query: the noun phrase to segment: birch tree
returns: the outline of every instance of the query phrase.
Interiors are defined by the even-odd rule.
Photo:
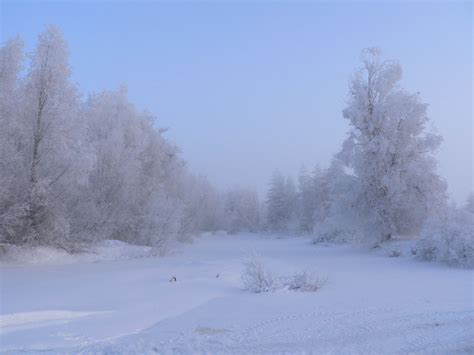
[[[353,170],[356,177],[360,193],[357,197],[358,208],[366,211],[366,224],[376,236],[377,241],[389,240],[395,233],[408,233],[418,230],[431,209],[444,204],[446,193],[445,183],[437,174],[434,154],[441,143],[441,137],[427,130],[426,126],[429,121],[427,114],[427,104],[423,103],[418,93],[410,94],[399,86],[403,71],[397,61],[382,60],[380,51],[374,47],[362,51],[362,65],[356,72],[350,83],[349,102],[343,113],[344,118],[348,120],[351,128],[340,155],[341,159]]]
[[[23,61],[23,43],[19,38],[15,38],[6,42],[0,49],[0,242],[10,242],[18,238],[17,230],[19,225],[19,221],[24,214],[24,211],[18,197],[22,195],[22,186],[17,181],[23,177],[18,174],[18,168],[22,166],[23,162],[21,157],[22,137],[22,132],[19,120],[21,94],[19,84],[19,73],[22,67]]]
[[[21,211],[16,221],[11,223],[9,238],[20,244],[67,244],[69,228],[65,206],[68,197],[87,175],[87,154],[84,154],[82,140],[83,127],[80,121],[78,94],[76,87],[70,82],[71,71],[68,62],[67,46],[59,30],[54,27],[49,27],[39,36],[37,46],[31,57],[31,63],[26,77],[21,84],[20,112],[13,123],[21,133],[17,141],[17,150],[21,157],[21,162],[15,171],[15,183],[18,187],[16,209]]]

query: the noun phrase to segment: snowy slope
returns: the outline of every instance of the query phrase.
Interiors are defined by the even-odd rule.
[[[275,239],[246,235],[233,236],[207,236],[184,248],[178,255],[170,257],[64,265],[20,266],[3,266],[1,272],[0,352],[24,351],[138,353],[316,353],[381,353],[408,352],[473,353],[474,328],[473,273],[469,270],[456,269],[441,265],[417,262],[409,258],[389,258],[344,246],[334,247],[312,246],[307,239]],[[257,250],[275,273],[287,274],[294,270],[311,269],[329,277],[329,281],[320,292],[313,293],[284,291],[262,294],[252,294],[241,290],[240,274],[245,250]],[[177,283],[168,282],[173,275],[177,277]]]

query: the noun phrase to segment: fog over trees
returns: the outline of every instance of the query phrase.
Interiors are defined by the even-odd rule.
[[[398,235],[422,236],[420,256],[451,261],[448,250],[453,247],[465,260],[473,257],[472,231],[473,195],[469,197],[465,209],[449,206],[445,181],[437,174],[435,153],[443,139],[428,129],[427,105],[418,93],[408,93],[400,85],[403,70],[398,62],[384,59],[379,49],[371,48],[362,51],[360,64],[350,81],[347,105],[341,113],[349,125],[348,135],[328,167],[300,168],[296,180],[277,171],[271,176],[267,195],[261,199],[252,187],[234,188],[220,192],[205,177],[197,176],[188,169],[177,146],[166,137],[166,132],[152,114],[140,111],[128,100],[126,87],[83,95],[72,81],[67,44],[59,29],[50,26],[40,35],[34,52],[25,56],[21,39],[14,38],[4,43],[0,50],[0,243],[17,245],[49,245],[75,252],[98,240],[114,239],[164,250],[168,243],[187,241],[200,232],[223,230],[230,232],[267,230],[273,232],[313,235],[316,241],[366,242],[375,246]]]

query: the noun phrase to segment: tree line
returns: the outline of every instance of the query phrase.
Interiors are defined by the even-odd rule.
[[[85,98],[71,79],[67,44],[58,28],[50,26],[41,33],[34,51],[26,57],[20,37],[7,41],[0,50],[0,243],[20,245],[51,245],[73,251],[98,240],[111,239],[161,248],[171,241],[186,241],[199,232],[222,230],[233,231],[263,231],[312,234],[318,240],[368,240],[376,244],[400,234],[419,234],[428,219],[444,214],[448,205],[445,181],[437,174],[435,154],[442,140],[440,136],[427,130],[427,106],[418,94],[409,93],[401,87],[402,70],[398,62],[384,59],[377,48],[362,51],[360,66],[351,78],[347,106],[342,112],[350,127],[347,137],[327,168],[301,169],[296,182],[275,171],[264,202],[252,188],[236,188],[220,192],[205,178],[191,173],[180,155],[179,148],[168,139],[153,115],[140,111],[128,100],[126,87],[89,94]]]
[[[157,128],[156,120],[150,113],[138,111],[128,99],[126,88],[90,94],[83,100],[77,86],[72,82],[67,45],[59,29],[49,26],[39,37],[36,48],[28,57],[28,68],[23,67],[26,61],[21,38],[10,39],[0,50],[0,242],[19,245],[52,245],[73,251],[88,243],[103,239],[116,239],[137,244],[150,245],[159,248],[169,240],[185,241],[199,231],[220,228],[217,221],[217,192],[205,178],[193,175],[186,167],[177,147],[165,137],[165,130]]]

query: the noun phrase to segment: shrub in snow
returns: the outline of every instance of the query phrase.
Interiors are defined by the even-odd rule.
[[[337,223],[333,221],[329,220],[322,224],[315,230],[313,239],[312,241],[314,244],[327,242],[340,243],[352,242],[355,241],[363,239],[360,234],[356,229],[351,227],[344,223]]]
[[[422,260],[439,261],[453,265],[474,267],[474,215],[466,210],[451,208],[442,218],[430,219],[426,224],[421,233],[421,238],[416,245],[413,251],[416,257]]]
[[[254,253],[247,257],[244,261],[244,268],[242,273],[241,278],[243,282],[244,289],[256,293],[267,292],[273,289],[275,285],[274,277],[269,271],[263,263],[261,257]]]
[[[304,270],[299,272],[297,272],[290,276],[276,277],[269,271],[262,261],[261,257],[257,253],[252,253],[244,260],[244,269],[241,276],[243,283],[244,289],[256,293],[275,291],[282,289],[305,292],[316,292],[326,283],[327,278],[318,276],[316,273]]]
[[[350,239],[351,235],[348,231],[342,228],[339,228],[335,226],[330,226],[334,228],[325,227],[315,232],[314,238],[311,241],[315,244],[327,242],[345,242]]]
[[[303,271],[294,273],[293,275],[288,278],[286,285],[289,290],[299,291],[304,292],[315,292],[319,290],[326,282],[328,278],[319,277],[316,273],[305,270]]]
[[[395,250],[391,250],[388,254],[388,256],[393,258],[396,257],[400,257],[401,255],[401,251],[394,249]]]

